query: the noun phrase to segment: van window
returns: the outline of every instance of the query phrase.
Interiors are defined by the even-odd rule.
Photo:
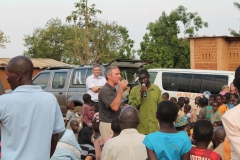
[[[33,80],[33,84],[35,85],[39,85],[43,88],[41,89],[45,89],[47,85],[49,80],[50,74],[51,73],[47,72],[45,73],[41,73]]]
[[[52,86],[53,89],[57,89],[64,88],[67,75],[67,72],[56,72],[53,79]]]
[[[190,87],[193,74],[188,74],[182,73],[179,78],[178,91],[184,92],[188,92],[190,91]]]
[[[157,74],[157,72],[149,72],[150,77],[149,81],[151,81],[149,82],[153,84],[156,78]]]
[[[199,93],[200,91],[201,83],[202,75],[200,74],[194,74],[192,80],[190,91],[190,92],[195,93]]]
[[[163,72],[162,75],[162,85],[164,90],[172,91],[187,92],[198,93],[202,93],[205,91],[209,91],[213,94],[217,94],[220,92],[223,85],[228,84],[228,76],[222,75],[199,74],[185,73],[177,73]]]
[[[87,76],[86,78],[87,73],[87,69],[77,69],[75,70],[74,71],[72,81],[72,83],[73,85],[86,84],[86,80]]]

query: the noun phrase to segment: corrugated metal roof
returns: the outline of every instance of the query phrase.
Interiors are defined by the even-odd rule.
[[[59,61],[53,60],[55,59],[43,58],[30,58],[34,66],[34,68],[44,69],[48,67],[57,66],[68,66],[70,65]],[[12,58],[0,58],[0,68],[5,68],[7,64],[10,60]]]

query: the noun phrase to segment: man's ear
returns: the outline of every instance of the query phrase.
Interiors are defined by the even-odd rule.
[[[20,81],[22,78],[22,74],[23,73],[19,72],[15,75],[17,75],[17,79],[16,77],[17,81]]]

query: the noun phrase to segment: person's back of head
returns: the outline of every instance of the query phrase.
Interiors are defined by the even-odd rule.
[[[93,144],[91,140],[91,135],[92,137],[93,132],[92,128],[88,127],[85,127],[81,129],[78,136],[78,143],[81,144],[89,144],[93,146]]]
[[[136,129],[138,124],[139,124],[139,118],[137,109],[134,107],[129,105],[129,106],[124,107],[121,111],[119,119],[120,128],[123,129],[121,130],[134,128]]]
[[[220,126],[216,127],[213,131],[213,140],[212,140],[214,148],[218,147],[221,143],[223,143],[226,136],[226,134],[223,126]]]
[[[73,101],[68,101],[67,100],[66,105],[67,110],[74,110],[74,105]]]
[[[92,126],[95,133],[100,133],[99,128],[100,122],[95,119],[92,121]]]
[[[200,98],[199,101],[199,105],[202,107],[206,107],[208,104],[208,99],[206,98]]]
[[[198,147],[198,144],[202,146],[200,147],[207,148],[209,144],[212,139],[213,133],[213,128],[211,122],[206,120],[199,120],[195,123],[193,131],[193,137],[196,143],[196,147]]]
[[[176,104],[174,102],[170,101],[163,101],[159,103],[157,111],[157,118],[159,122],[163,122],[167,123],[171,124],[169,123],[174,124],[172,123],[176,120],[178,113],[178,108]]]
[[[170,100],[171,101],[175,103],[177,103],[177,99],[175,97],[171,97]]]
[[[119,118],[117,117],[113,119],[111,123],[111,129],[113,130],[114,134],[114,136],[116,136],[120,134],[121,130],[120,123],[119,122]]]
[[[185,97],[184,100],[184,104],[189,104],[190,101],[188,97]]]
[[[33,65],[32,61],[27,57],[25,56],[17,56],[13,58],[8,62],[8,63],[5,70],[6,70],[7,77],[6,79],[10,85],[12,90],[13,90],[19,86],[24,85],[32,85],[32,76],[34,68]]]
[[[184,103],[184,97],[179,97],[178,99],[178,103],[180,101]]]
[[[184,105],[184,102],[180,101],[179,101],[175,104],[177,104],[178,110],[181,110]]]
[[[85,104],[89,104],[91,101],[91,96],[88,94],[84,94],[83,96],[83,100]]]
[[[185,113],[189,113],[191,109],[191,106],[189,105],[185,105],[184,107],[184,111]]]
[[[162,98],[165,100],[169,100],[169,94],[166,92],[162,94]]]

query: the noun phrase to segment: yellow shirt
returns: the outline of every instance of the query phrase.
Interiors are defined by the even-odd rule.
[[[228,108],[225,104],[221,104],[223,105],[219,106],[218,111],[223,115],[228,109]]]

